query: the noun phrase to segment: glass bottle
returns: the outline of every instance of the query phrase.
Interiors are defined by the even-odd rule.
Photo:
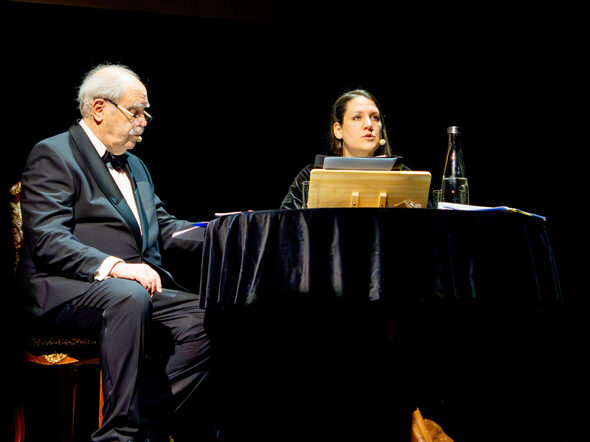
[[[461,147],[460,131],[458,126],[452,126],[447,128],[448,142],[448,150],[443,175],[441,190],[441,197],[442,201],[447,202],[463,204],[469,204],[469,191]]]

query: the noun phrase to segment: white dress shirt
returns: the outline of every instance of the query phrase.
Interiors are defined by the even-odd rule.
[[[123,171],[116,171],[109,162],[106,166],[135,217],[142,233],[142,228],[141,221],[135,199],[132,185],[128,175]],[[95,280],[104,280],[114,265],[119,262],[123,262],[123,260],[113,256],[109,256],[102,263],[95,273]],[[105,145],[97,138],[82,119],[79,124],[84,130],[100,157],[106,153],[107,149]]]

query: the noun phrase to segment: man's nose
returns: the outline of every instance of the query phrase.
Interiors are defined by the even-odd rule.
[[[133,122],[138,126],[143,127],[147,126],[147,119],[143,116],[136,118],[137,119]]]

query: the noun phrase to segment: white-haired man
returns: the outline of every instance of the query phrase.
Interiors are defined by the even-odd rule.
[[[169,214],[155,194],[151,178],[143,161],[127,152],[135,146],[152,117],[145,111],[149,104],[146,88],[135,73],[122,65],[101,65],[89,72],[80,87],[78,98],[82,119],[66,132],[41,141],[31,151],[23,173],[21,200],[25,238],[24,271],[30,278],[32,289],[31,313],[43,325],[93,334],[98,339],[105,401],[103,425],[91,436],[93,441],[164,439],[173,431],[177,442],[186,434],[193,440],[199,440],[185,428],[175,427],[175,417],[182,407],[194,402],[194,393],[207,377],[209,341],[203,329],[203,311],[199,310],[197,296],[182,290],[167,271],[162,268],[161,250],[176,246],[171,234],[193,225]],[[196,250],[197,242],[188,248]]]

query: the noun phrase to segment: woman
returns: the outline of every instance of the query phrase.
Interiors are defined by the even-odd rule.
[[[391,156],[391,150],[383,120],[383,116],[380,105],[374,96],[365,90],[359,89],[343,93],[332,106],[330,140],[330,154],[337,156],[352,157]],[[302,169],[291,185],[288,193],[281,204],[281,209],[299,209],[303,207],[303,183],[310,180],[310,172],[315,166],[311,164]]]

